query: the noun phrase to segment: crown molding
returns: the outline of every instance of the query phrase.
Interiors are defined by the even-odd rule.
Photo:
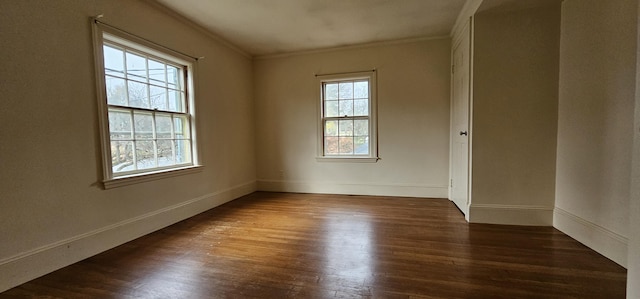
[[[251,59],[252,55],[234,44],[215,34],[201,25],[195,22],[181,14],[170,8],[154,0],[143,0],[143,1],[166,14],[178,20],[194,29],[210,38],[212,40],[219,43],[228,48],[249,59]]]
[[[464,27],[467,20],[475,14],[478,10],[480,6],[483,2],[483,0],[467,0],[464,5],[458,16],[454,25],[450,33],[450,37],[455,37]]]

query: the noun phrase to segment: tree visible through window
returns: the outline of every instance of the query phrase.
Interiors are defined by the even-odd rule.
[[[193,166],[196,159],[192,126],[193,108],[190,100],[190,62],[157,50],[136,43],[122,37],[103,32],[101,49],[103,62],[105,99],[101,104],[106,109],[108,129],[108,145],[103,145],[103,149],[109,152],[111,160],[104,164],[109,168],[106,179]]]

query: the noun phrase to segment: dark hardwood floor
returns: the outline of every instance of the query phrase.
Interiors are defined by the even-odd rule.
[[[626,270],[551,227],[529,227],[469,224],[449,200],[358,196],[264,193],[258,192],[244,197],[2,293],[0,298],[31,297],[56,298],[378,298],[625,298]]]

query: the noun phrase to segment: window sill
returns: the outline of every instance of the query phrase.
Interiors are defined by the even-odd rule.
[[[376,163],[381,158],[377,157],[337,157],[324,156],[320,157],[316,157],[317,162],[338,162],[359,163]]]
[[[146,182],[157,180],[165,178],[179,176],[194,173],[201,172],[204,167],[200,165],[195,166],[191,166],[180,168],[168,170],[163,170],[155,172],[118,177],[102,181],[105,190],[141,183]]]

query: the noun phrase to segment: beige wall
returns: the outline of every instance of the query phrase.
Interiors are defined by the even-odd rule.
[[[637,2],[633,0],[600,1],[596,0],[565,0],[562,6],[562,20],[558,135],[556,189],[556,214],[554,225],[564,232],[621,264],[626,264],[627,251],[626,238],[629,234],[629,196],[632,152],[636,54]]]
[[[256,137],[259,188],[263,190],[332,193],[422,196],[427,197],[447,197],[449,135],[449,87],[450,39],[438,39],[417,42],[304,54],[287,57],[259,59],[254,62],[254,86],[256,117]],[[355,163],[317,162],[317,118],[319,106],[319,88],[314,74],[321,74],[370,70],[377,69],[379,152],[381,160],[376,163]]]
[[[496,11],[488,10],[477,14],[474,19],[472,158],[472,197],[469,215],[471,222],[486,222],[490,223],[551,225],[554,202],[557,116],[560,10],[559,5],[549,5],[542,7],[506,11],[502,10]]]
[[[2,100],[0,107],[0,165],[0,291],[11,286],[119,244],[255,189],[254,121],[252,104],[252,64],[251,60],[209,38],[199,31],[144,2],[126,0],[90,1],[80,0],[48,1],[32,0],[18,1],[0,0],[0,92]],[[204,168],[203,172],[108,190],[100,189],[101,167],[91,28],[89,17],[104,13],[103,21],[168,47],[197,56],[207,56],[199,64],[199,93],[196,99],[200,146]]]

